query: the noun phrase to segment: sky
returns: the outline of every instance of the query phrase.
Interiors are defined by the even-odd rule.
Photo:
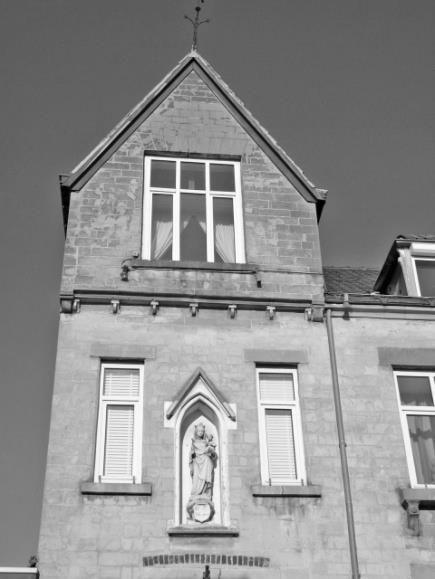
[[[184,14],[194,15],[194,0],[0,0],[0,177],[0,302],[3,306],[0,322],[0,565],[23,565],[37,549],[58,323],[58,296],[64,237],[57,175],[70,172],[135,104],[191,49],[192,29]],[[199,50],[263,125],[316,185],[330,190],[320,226],[324,264],[380,267],[395,236],[400,233],[435,233],[435,52],[434,47],[435,1],[424,0],[205,0],[203,15],[212,21],[199,29]]]

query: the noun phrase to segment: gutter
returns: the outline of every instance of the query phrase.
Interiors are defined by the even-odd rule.
[[[325,319],[327,331],[330,358],[335,412],[336,417],[339,442],[340,457],[344,490],[346,513],[348,532],[352,575],[352,579],[358,579],[361,577],[359,569],[355,528],[349,473],[347,458],[343,416],[338,376],[336,352],[331,314],[331,309],[326,307],[326,314]]]

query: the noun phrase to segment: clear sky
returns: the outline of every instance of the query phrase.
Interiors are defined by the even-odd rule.
[[[0,565],[23,564],[36,552],[58,323],[58,293],[64,237],[57,174],[69,172],[142,97],[190,50],[191,26],[182,15],[193,14],[194,0],[0,0],[0,104],[1,126],[0,153],[0,293],[2,308],[0,323]],[[435,233],[435,99],[434,0],[206,0],[203,15],[213,20],[200,29],[200,52],[316,185],[329,189],[329,198],[320,224],[324,264],[380,266],[397,233]]]

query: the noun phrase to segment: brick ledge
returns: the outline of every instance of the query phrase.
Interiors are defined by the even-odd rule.
[[[283,497],[320,498],[322,495],[320,485],[307,485],[305,486],[299,485],[270,486],[257,484],[251,486],[251,492],[254,497]]]
[[[84,495],[125,495],[148,496],[152,496],[152,484],[147,482],[141,484],[123,483],[106,483],[80,482],[80,492]]]
[[[234,527],[229,527],[214,525],[215,526],[194,525],[182,525],[170,527],[166,530],[169,536],[232,536],[234,537],[239,536],[239,531]]]

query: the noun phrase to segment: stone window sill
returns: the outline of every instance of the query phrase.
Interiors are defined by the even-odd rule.
[[[216,537],[220,536],[227,537],[234,537],[239,536],[239,532],[237,528],[212,525],[181,525],[168,528],[167,532],[169,536],[178,536],[182,537],[189,536],[212,536]]]
[[[403,488],[399,489],[400,498],[402,506],[407,510],[408,520],[408,527],[411,531],[413,535],[418,536],[421,534],[420,510],[435,510],[435,488]]]
[[[104,483],[82,482],[80,484],[80,491],[82,495],[121,495],[144,496],[152,496],[152,487],[151,483],[134,484],[130,483]]]
[[[147,260],[138,258],[129,259],[128,265],[133,269],[183,269],[200,270],[242,273],[256,273],[258,269],[257,265],[246,263],[228,263],[202,262],[183,260],[178,261],[168,260]]]
[[[309,485],[305,486],[299,485],[274,486],[260,485],[252,485],[251,488],[252,495],[255,497],[288,497],[311,498],[321,498],[321,485]]]

